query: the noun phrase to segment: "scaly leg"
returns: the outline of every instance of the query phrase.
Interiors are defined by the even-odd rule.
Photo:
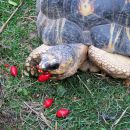
[[[123,55],[109,53],[103,50],[97,48],[93,46],[90,46],[89,49],[88,53],[89,57],[90,60],[97,66],[102,70],[111,76],[115,78],[129,79],[130,77],[130,58],[126,56],[121,56]]]

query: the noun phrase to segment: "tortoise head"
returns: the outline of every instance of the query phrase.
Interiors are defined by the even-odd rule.
[[[51,47],[51,48],[41,55],[41,60],[39,64],[39,67],[44,70],[49,71],[50,73],[58,76],[58,79],[62,79],[70,76],[76,73],[78,69],[79,69],[81,65],[85,60],[87,56],[87,47],[85,45],[81,44],[72,44],[68,45],[59,45]]]

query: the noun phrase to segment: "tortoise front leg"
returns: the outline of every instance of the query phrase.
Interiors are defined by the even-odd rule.
[[[93,46],[90,46],[89,49],[88,53],[89,57],[90,60],[97,66],[102,70],[111,76],[115,78],[129,79],[130,77],[130,58],[126,56],[121,56],[123,55],[109,53],[103,50],[97,48]]]

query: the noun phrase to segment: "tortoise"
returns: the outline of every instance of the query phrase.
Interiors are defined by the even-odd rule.
[[[36,24],[39,38],[42,40],[43,44],[32,51],[29,56],[26,60],[25,67],[25,74],[27,75],[38,76],[38,71],[34,66],[38,65],[42,69],[48,71],[53,74],[56,75],[57,79],[63,79],[71,76],[76,73],[78,69],[84,71],[97,72],[102,71],[111,76],[115,78],[120,78],[129,80],[130,76],[130,0],[37,0],[37,12],[38,14]]]

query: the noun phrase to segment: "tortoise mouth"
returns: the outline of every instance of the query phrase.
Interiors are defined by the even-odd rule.
[[[52,74],[52,77],[51,75],[50,79],[55,80],[60,78],[61,75],[62,77],[62,74],[58,75],[60,74]]]
[[[52,74],[52,77],[51,75],[50,80],[59,80],[63,78],[64,73],[62,74]]]

